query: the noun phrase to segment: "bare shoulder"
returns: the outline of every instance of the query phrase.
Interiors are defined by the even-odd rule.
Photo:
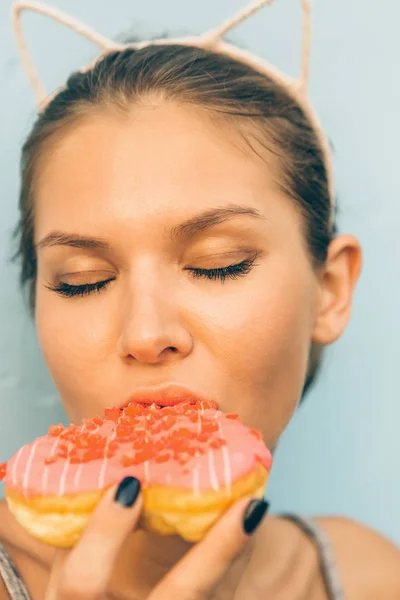
[[[365,600],[380,598],[387,600],[398,600],[400,596],[400,549],[393,543],[375,531],[353,520],[340,517],[320,517],[315,519],[327,535],[332,545],[348,600],[355,600],[361,598]]]

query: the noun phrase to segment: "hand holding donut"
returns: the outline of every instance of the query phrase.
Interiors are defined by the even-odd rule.
[[[57,551],[49,583],[44,600],[106,600],[108,583],[115,563],[124,540],[138,523],[143,505],[143,496],[140,492],[140,483],[136,478],[125,477],[119,485],[108,489],[96,507],[77,545],[71,550],[61,549]],[[267,509],[267,504],[261,500],[253,500],[247,497],[239,500],[222,516],[201,542],[195,545],[185,556],[160,582],[152,591],[146,600],[203,600],[212,598],[213,591],[232,563],[245,547],[251,534],[256,529]]]

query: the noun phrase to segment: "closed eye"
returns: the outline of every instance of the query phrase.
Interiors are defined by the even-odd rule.
[[[114,279],[114,278],[106,280],[100,281],[93,283],[88,283],[77,285],[73,285],[63,282],[53,286],[53,285],[46,286],[49,290],[53,291],[62,296],[67,297],[82,296],[86,296],[96,292],[98,293],[106,288]]]
[[[185,268],[186,271],[189,271],[194,279],[198,279],[219,280],[223,282],[228,279],[237,279],[246,275],[250,272],[255,265],[255,257],[244,261],[221,268],[204,269],[198,268]],[[115,280],[115,277],[92,283],[86,283],[77,285],[73,285],[65,282],[61,282],[56,285],[47,285],[46,288],[64,297],[83,297],[95,293],[99,293],[107,288],[110,283]]]
[[[246,260],[236,264],[230,265],[226,267],[209,269],[189,268],[185,269],[191,272],[194,278],[205,278],[211,280],[221,280],[222,282],[228,279],[236,279],[249,273],[254,265],[254,259],[250,260]]]

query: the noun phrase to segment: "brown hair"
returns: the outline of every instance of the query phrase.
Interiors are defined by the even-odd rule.
[[[306,247],[315,269],[324,264],[329,244],[335,232],[331,219],[331,202],[323,156],[316,135],[299,106],[281,87],[268,77],[245,64],[220,53],[184,45],[154,44],[139,50],[129,49],[107,53],[86,73],[72,73],[63,89],[58,92],[37,119],[22,149],[21,170],[21,188],[19,202],[20,217],[15,233],[18,244],[16,256],[21,260],[21,283],[29,288],[30,307],[34,312],[37,264],[34,243],[34,191],[39,159],[44,150],[65,130],[98,109],[108,109],[129,112],[133,105],[156,99],[200,106],[213,116],[229,120],[253,149],[255,140],[275,156],[279,167],[278,184],[287,196],[291,198],[303,216]],[[304,390],[310,387],[320,363],[320,348],[312,347],[310,354],[310,367]]]

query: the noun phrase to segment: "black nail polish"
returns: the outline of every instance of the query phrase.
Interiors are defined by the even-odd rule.
[[[134,503],[138,496],[140,492],[141,486],[140,481],[134,477],[126,476],[120,483],[117,489],[114,500],[121,505],[125,507],[131,507]]]
[[[243,523],[243,527],[246,534],[252,534],[256,529],[261,522],[269,507],[269,503],[263,500],[253,499],[255,500],[251,500],[247,507],[244,517]]]

